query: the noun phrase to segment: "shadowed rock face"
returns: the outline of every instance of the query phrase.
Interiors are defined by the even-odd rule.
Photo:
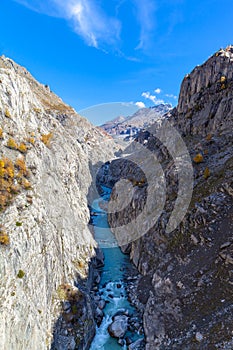
[[[146,336],[146,350],[199,349],[233,349],[232,328],[233,242],[232,238],[233,220],[233,142],[233,46],[219,51],[200,67],[196,67],[184,80],[181,87],[178,106],[166,115],[166,119],[178,130],[187,146],[192,160],[194,173],[194,186],[192,198],[187,214],[178,227],[170,233],[166,232],[166,227],[177,197],[179,183],[175,164],[166,147],[156,139],[154,130],[161,128],[161,122],[154,125],[151,134],[150,129],[138,136],[138,141],[154,153],[162,166],[166,180],[167,195],[164,210],[157,222],[144,236],[123,248],[130,251],[131,258],[142,274],[151,280],[151,284],[139,283],[134,298],[139,295],[146,305],[144,316],[144,325]],[[129,216],[134,218],[142,211],[141,204],[145,202],[145,187],[136,186],[135,195],[131,202],[134,207],[130,206],[115,215],[108,215],[114,232],[117,220],[129,220]],[[114,160],[110,165],[113,183],[119,179],[119,165],[114,173]],[[112,199],[118,198],[117,191],[113,190]],[[125,235],[132,235],[125,226]],[[134,229],[139,232],[141,223]],[[126,156],[124,162],[128,161]]]
[[[92,182],[93,164],[104,162],[113,156],[114,146],[111,140],[68,106],[47,87],[37,82],[26,70],[7,58],[1,56],[0,61],[0,222],[0,325],[1,332],[0,348],[6,350],[49,349],[52,341],[54,326],[62,312],[74,324],[78,314],[83,328],[76,329],[72,326],[70,333],[64,326],[58,339],[60,348],[65,349],[68,343],[71,349],[79,347],[79,342],[85,349],[88,345],[88,337],[94,330],[92,313],[87,293],[88,289],[84,287],[85,283],[79,289],[79,281],[88,277],[88,263],[95,254],[95,242],[88,228],[89,214],[87,203],[87,195]],[[86,346],[81,342],[85,334]],[[82,294],[81,298],[75,297]]]

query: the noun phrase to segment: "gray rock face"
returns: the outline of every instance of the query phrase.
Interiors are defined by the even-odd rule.
[[[206,136],[208,133],[226,131],[232,126],[232,118],[231,118],[233,110],[232,99],[229,93],[232,89],[233,79],[233,50],[232,46],[230,46],[224,50],[220,50],[213,55],[210,59],[202,65],[197,67],[189,74],[185,77],[182,83],[179,97],[179,101],[175,115],[177,122],[177,124],[183,132],[194,135],[199,134]]]
[[[70,349],[78,349],[85,335],[87,339],[84,349],[94,332],[94,327],[90,301],[74,284],[79,278],[87,278],[89,261],[95,256],[95,242],[88,228],[89,212],[87,205],[87,197],[92,181],[93,164],[104,162],[113,155],[114,147],[110,138],[106,138],[100,130],[94,127],[43,85],[38,83],[27,71],[9,59],[0,57],[0,160],[0,186],[0,231],[0,325],[1,331],[0,348],[6,350],[49,349],[53,338],[54,327],[59,318],[65,325],[76,320],[78,311],[83,326],[76,331],[74,327],[70,327],[57,337],[57,348],[68,349],[65,344],[69,344]],[[70,301],[71,309],[63,310],[61,306],[66,301]],[[11,138],[16,142],[13,146],[8,143]]]
[[[150,284],[139,283],[134,298],[145,303],[144,324],[146,339],[146,350],[199,349],[229,349],[233,347],[231,328],[232,320],[232,264],[233,244],[232,239],[233,215],[233,141],[232,95],[233,47],[229,47],[225,50],[219,51],[200,67],[195,68],[191,74],[184,79],[181,89],[178,106],[163,119],[168,119],[183,137],[191,156],[194,173],[194,186],[192,198],[186,215],[176,229],[171,232],[165,231],[176,201],[179,185],[175,163],[168,151],[152,134],[142,133],[138,138],[139,142],[155,155],[162,165],[166,180],[166,200],[161,215],[154,225],[145,218],[145,223],[149,228],[147,233],[123,248],[130,251],[131,259]],[[121,198],[115,187],[111,199],[122,203],[121,210],[116,215],[110,214],[109,219],[112,229],[117,235],[120,225],[125,224],[124,238],[142,230],[142,223],[135,220],[147,200],[146,181],[142,182],[129,163],[122,168],[128,168],[122,176],[119,167],[114,160],[110,165],[112,179],[106,178],[107,182],[113,183],[123,177],[127,178],[134,185],[134,193],[130,204],[125,208],[124,203],[128,203],[126,185]],[[134,154],[141,169],[149,161]],[[163,121],[152,126],[159,130]],[[180,162],[180,169],[186,170],[185,163]],[[126,225],[131,218],[134,227]],[[154,182],[153,178],[147,178],[148,182]],[[115,179],[113,170],[117,167]],[[150,206],[154,205],[150,197]],[[127,163],[127,155],[123,161]]]
[[[128,317],[124,315],[116,315],[118,316],[114,316],[114,318],[113,322],[109,325],[108,330],[109,333],[112,337],[117,338],[123,338],[128,328]]]

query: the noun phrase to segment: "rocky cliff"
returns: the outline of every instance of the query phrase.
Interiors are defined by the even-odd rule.
[[[87,285],[88,267],[91,259],[95,257],[96,244],[88,228],[89,214],[87,197],[92,181],[93,164],[105,161],[114,154],[114,146],[112,141],[50,91],[49,87],[38,83],[28,71],[7,58],[1,56],[0,61],[0,249],[0,323],[1,332],[0,348],[5,350],[50,349],[52,341],[54,349],[86,349],[94,332],[94,326]]]
[[[233,241],[232,235],[233,223],[233,157],[232,129],[233,125],[233,95],[232,91],[233,81],[233,47],[231,46],[223,50],[219,50],[202,65],[195,68],[182,82],[178,106],[146,131],[140,134],[137,140],[139,144],[138,157],[136,153],[130,158],[128,154],[121,162],[113,161],[110,165],[110,176],[103,179],[112,185],[122,177],[130,183],[128,191],[133,190],[132,201],[127,200],[126,184],[123,191],[113,190],[112,197],[117,203],[116,214],[112,205],[109,220],[114,232],[119,235],[119,227],[124,225],[124,237],[133,237],[132,232],[141,232],[141,237],[123,247],[129,251],[132,260],[144,276],[138,286],[134,298],[145,304],[144,323],[147,350],[183,349],[187,350],[202,349],[233,349],[232,329]],[[160,131],[167,122],[182,136],[188,150],[193,170],[193,191],[189,207],[185,216],[174,230],[167,230],[168,223],[177,202],[181,174],[187,172],[187,159],[182,154],[174,153],[178,150],[181,140],[163,145]],[[147,191],[151,183],[166,187],[166,194],[164,198],[158,194],[154,200],[154,207],[158,207],[164,199],[159,217],[153,225],[151,219],[136,220],[149,200],[149,210],[153,210],[153,200]],[[149,169],[148,157],[140,157],[142,147],[158,160],[163,172],[147,178],[136,169]],[[166,179],[159,184],[155,177],[162,178],[163,174]],[[129,217],[134,225],[128,225]],[[184,187],[183,195],[189,190]],[[118,206],[130,202],[127,206]],[[132,159],[137,165],[132,166]],[[130,155],[131,150],[125,151]],[[144,229],[148,223],[148,230]]]

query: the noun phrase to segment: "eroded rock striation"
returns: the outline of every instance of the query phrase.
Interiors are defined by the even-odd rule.
[[[49,87],[38,83],[27,70],[18,65],[10,59],[1,56],[0,61],[0,273],[0,325],[1,331],[0,348],[5,350],[50,349],[53,342],[53,349],[87,349],[95,330],[88,292],[88,269],[91,259],[95,257],[96,244],[88,228],[89,216],[87,197],[92,181],[93,164],[104,162],[112,156],[115,147],[111,139],[102,133],[50,91]]]
[[[149,130],[138,135],[138,142],[159,160],[166,179],[166,198],[160,217],[153,226],[147,220],[148,228],[143,236],[122,248],[129,251],[132,260],[139,270],[144,275],[132,297],[145,304],[144,319],[144,328],[146,336],[146,350],[190,349],[233,349],[232,329],[233,241],[232,235],[233,225],[233,130],[233,47],[230,46],[223,50],[219,50],[202,65],[195,68],[182,82],[178,106],[161,119]],[[134,232],[144,229],[144,222],[136,220],[148,198],[149,181],[157,183],[154,178],[144,179],[127,161],[128,155],[122,161],[122,170],[118,161],[114,161],[109,165],[111,177],[106,176],[103,180],[112,185],[122,177],[129,180],[134,189],[131,205],[123,206],[115,213],[109,214],[109,220],[113,230],[117,236],[120,225],[124,225],[124,236],[132,237],[132,227],[128,225],[130,216],[135,227]],[[171,156],[168,150],[155,135],[168,120],[182,137],[188,149],[192,163],[194,187],[190,205],[184,218],[175,230],[169,233],[166,229],[176,202],[179,185],[179,174],[188,170],[181,156],[178,160]],[[141,168],[148,162],[148,158],[143,160],[138,150],[138,159],[134,153],[135,162]],[[127,184],[124,191],[120,192],[123,204],[127,202]],[[115,187],[111,198],[119,202],[119,193]]]

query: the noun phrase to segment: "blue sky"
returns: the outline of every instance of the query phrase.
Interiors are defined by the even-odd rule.
[[[114,102],[124,102],[128,112],[143,106],[152,106],[163,101],[176,105],[181,82],[185,74],[191,71],[197,64],[201,64],[218,49],[232,43],[233,33],[232,21],[233,9],[233,0],[205,0],[201,1],[181,0],[43,0],[0,0],[0,53],[13,59],[27,68],[40,82],[50,85],[51,89],[77,110],[82,111],[94,105],[103,104],[103,113],[98,109],[97,113],[88,115],[92,122],[98,124],[113,117],[109,103]],[[113,104],[116,113],[118,104]],[[104,113],[104,106],[108,107]]]

